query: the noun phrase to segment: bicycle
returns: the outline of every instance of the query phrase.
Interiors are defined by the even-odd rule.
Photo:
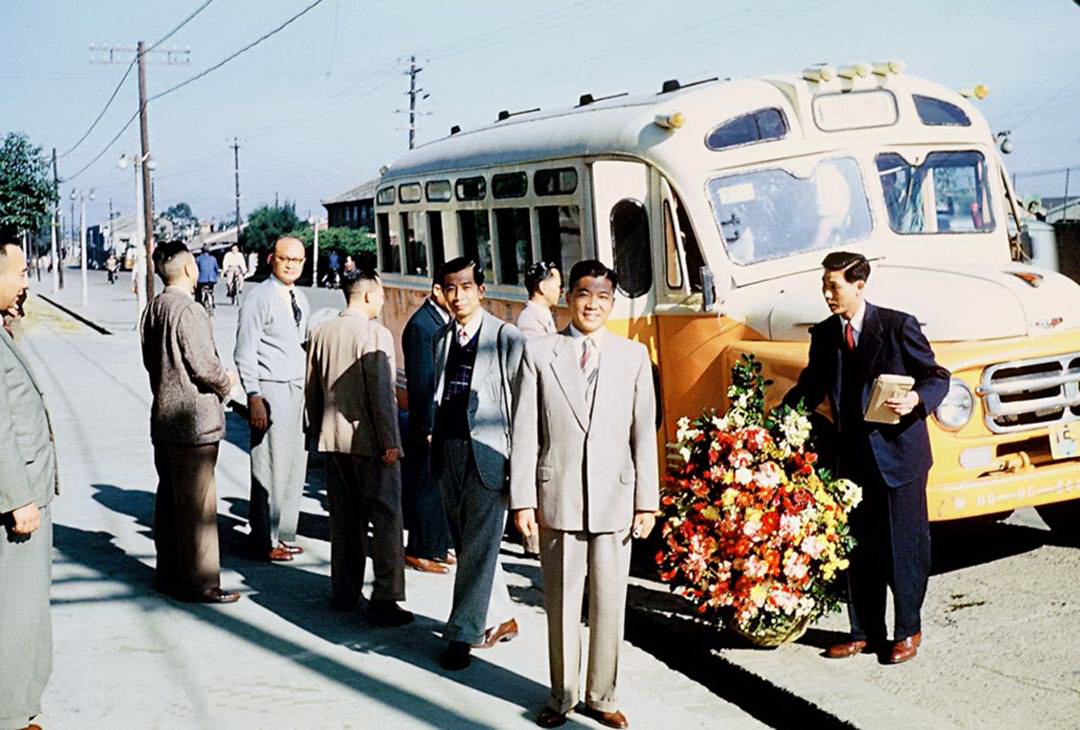
[[[209,316],[213,317],[215,305],[214,296],[214,283],[200,283],[198,286],[197,299],[198,303],[203,306]]]
[[[226,271],[225,275],[227,294],[231,304],[236,305],[240,296],[243,280],[241,271],[235,268],[231,268]]]

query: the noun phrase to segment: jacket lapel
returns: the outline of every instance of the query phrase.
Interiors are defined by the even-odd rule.
[[[556,344],[556,352],[550,366],[582,430],[587,432],[589,428],[590,418],[589,404],[586,403],[586,388],[573,337],[565,330]]]
[[[603,343],[600,350],[595,391],[592,403],[586,404],[590,411],[590,425],[591,423],[595,404],[612,402],[620,399],[617,390],[617,372],[620,367],[621,363],[628,363],[629,353],[624,353],[621,340],[609,332],[603,336]]]
[[[480,388],[487,378],[489,371],[495,363],[497,356],[497,338],[499,326],[503,322],[483,309],[482,314],[482,321],[478,337],[477,350],[470,386],[471,393],[478,394]],[[473,398],[472,402],[477,402]]]
[[[881,354],[882,346],[882,340],[880,316],[877,308],[867,301],[863,325],[863,331],[860,336],[859,348],[867,365],[867,374],[873,374],[875,365]]]

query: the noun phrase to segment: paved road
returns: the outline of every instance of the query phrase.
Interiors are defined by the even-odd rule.
[[[148,435],[149,392],[133,329],[134,305],[120,283],[111,288],[92,273],[91,306],[84,310],[115,333],[104,336],[74,321],[40,300],[31,298],[24,342],[45,387],[57,434],[63,492],[56,502],[54,587],[55,669],[44,700],[48,728],[198,728],[228,725],[249,728],[347,727],[366,728],[528,728],[546,696],[546,644],[537,565],[507,549],[506,564],[523,634],[514,642],[477,654],[472,668],[457,674],[442,672],[434,662],[441,643],[436,636],[449,609],[450,579],[409,572],[407,606],[417,614],[416,624],[399,630],[368,626],[360,615],[336,614],[329,609],[327,520],[318,469],[313,467],[302,507],[300,543],[307,552],[291,565],[259,564],[236,556],[246,530],[247,426],[233,414],[218,466],[219,521],[223,539],[223,587],[245,594],[238,605],[219,607],[183,604],[158,596],[152,589],[154,554],[150,533],[155,478]],[[628,643],[620,677],[625,710],[637,728],[751,728],[764,726],[733,705]],[[230,360],[234,311],[226,305],[215,318],[221,352]],[[78,303],[77,282],[60,296],[70,306]],[[569,727],[600,727],[579,717]],[[334,303],[341,294],[328,293],[324,304]]]

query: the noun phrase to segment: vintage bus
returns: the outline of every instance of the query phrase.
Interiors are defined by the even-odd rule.
[[[1080,288],[1064,276],[1021,263],[1016,201],[988,123],[964,94],[903,72],[900,62],[812,67],[801,73],[739,80],[667,81],[657,93],[595,97],[585,93],[574,108],[499,114],[496,123],[420,146],[384,169],[375,197],[379,265],[389,289],[384,319],[396,333],[429,291],[433,267],[458,254],[475,258],[486,271],[488,309],[511,322],[526,300],[522,272],[537,259],[557,262],[564,273],[581,258],[595,257],[616,268],[622,283],[609,328],[648,345],[657,368],[662,415],[657,448],[673,439],[678,418],[723,406],[731,364],[746,351],[763,360],[776,402],[807,360],[808,326],[829,316],[820,292],[821,260],[831,250],[858,250],[872,260],[869,300],[916,314],[943,365],[954,374],[947,398],[929,420],[935,460],[928,487],[931,520],[948,520],[1036,506],[1055,529],[1068,529],[1080,511]]]

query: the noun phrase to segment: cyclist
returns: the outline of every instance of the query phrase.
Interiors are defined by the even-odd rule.
[[[240,251],[238,245],[234,244],[224,257],[222,266],[229,296],[233,303],[237,301],[242,291],[243,281],[249,271],[244,256]]]
[[[198,272],[197,293],[197,301],[203,305],[209,313],[213,313],[213,290],[219,278],[220,269],[216,259],[210,252],[208,246],[204,245],[200,254],[197,259]]]

